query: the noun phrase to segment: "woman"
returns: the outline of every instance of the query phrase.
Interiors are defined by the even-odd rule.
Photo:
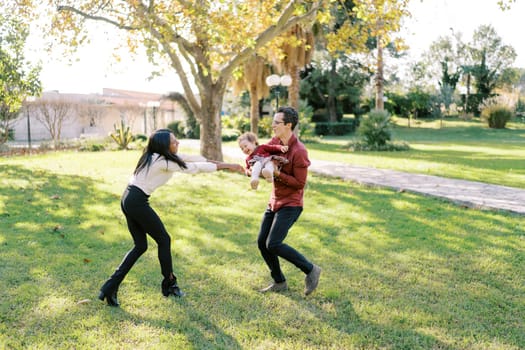
[[[149,196],[159,187],[167,182],[172,176],[174,172],[196,173],[201,172],[210,172],[218,170],[231,170],[243,173],[244,169],[238,164],[230,164],[219,162],[209,162],[199,156],[184,159],[177,154],[179,142],[169,129],[161,129],[154,132],[149,138],[147,147],[138,162],[127,188],[122,195],[121,208],[126,218],[128,227],[134,242],[134,247],[127,253],[119,266],[101,288],[99,296],[99,300],[105,300],[109,306],[119,306],[117,292],[120,284],[134,264],[147,249],[147,233],[153,238],[158,246],[158,256],[161,268],[161,272],[164,278],[161,284],[161,292],[165,296],[173,295],[179,297],[185,295],[178,286],[176,277],[173,272],[170,244],[171,239],[159,217],[149,204]]]

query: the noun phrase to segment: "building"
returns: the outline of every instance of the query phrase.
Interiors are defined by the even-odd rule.
[[[52,140],[59,132],[59,139],[94,138],[106,137],[114,130],[115,126],[119,127],[121,122],[130,127],[133,134],[142,134],[147,135],[156,129],[166,127],[170,122],[186,120],[186,116],[179,104],[170,99],[165,95],[150,93],[104,88],[102,94],[82,94],[60,93],[56,91],[47,91],[33,101],[27,101],[21,115],[12,125],[15,141],[37,141]]]

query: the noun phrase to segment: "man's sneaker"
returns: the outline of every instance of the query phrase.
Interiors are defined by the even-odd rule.
[[[278,283],[275,282],[271,284],[267,287],[260,290],[258,291],[262,293],[273,292],[277,292],[286,291],[288,288],[286,281]]]
[[[259,180],[257,179],[252,179],[250,183],[251,187],[253,190],[257,190],[259,182]]]
[[[314,264],[313,267],[312,271],[306,275],[305,280],[305,287],[304,294],[307,295],[311,294],[317,287],[318,285],[321,272],[321,268],[318,266]]]
[[[272,183],[274,179],[272,171],[269,171],[271,170],[265,168],[265,169],[262,170],[261,173],[266,180],[271,183]]]

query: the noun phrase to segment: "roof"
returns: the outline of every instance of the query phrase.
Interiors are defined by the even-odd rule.
[[[111,105],[122,106],[130,106],[134,105],[142,107],[148,107],[153,108],[152,103],[158,102],[160,106],[155,106],[161,109],[173,109],[174,102],[166,97],[168,96],[166,95],[155,93],[143,92],[117,89],[107,88],[103,88],[102,94],[90,93],[92,94],[65,93],[61,93],[58,91],[45,91],[41,97],[44,99],[62,99],[79,102],[87,102],[99,100]]]

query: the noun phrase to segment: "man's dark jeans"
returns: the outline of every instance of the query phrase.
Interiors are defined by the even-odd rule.
[[[313,269],[313,264],[306,259],[303,255],[288,245],[283,243],[287,235],[289,230],[299,217],[303,209],[302,207],[283,207],[274,213],[268,208],[264,213],[258,238],[258,246],[264,259],[270,270],[273,279],[277,284],[286,280],[281,270],[279,260],[279,256],[293,264],[307,274]]]

